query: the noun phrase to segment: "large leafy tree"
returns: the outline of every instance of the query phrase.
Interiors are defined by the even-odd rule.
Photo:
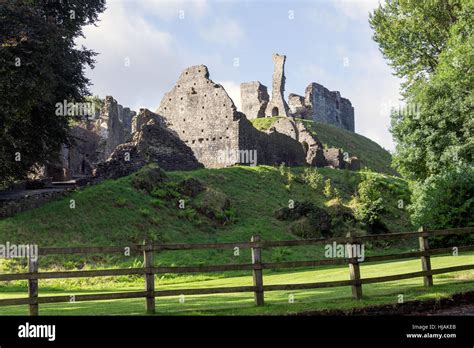
[[[394,163],[399,171],[407,178],[422,181],[432,175],[467,164],[472,166],[474,150],[474,97],[473,93],[474,39],[473,33],[474,17],[474,0],[442,0],[422,1],[392,0],[378,7],[370,17],[370,24],[374,31],[374,39],[379,45],[382,52],[394,70],[396,75],[403,78],[402,94],[408,107],[401,112],[393,112],[391,130],[396,142],[396,152],[394,158]]]
[[[0,0],[0,185],[26,176],[33,164],[48,162],[63,143],[68,143],[68,119],[64,116],[57,116],[55,104],[65,101],[74,103],[82,100],[88,93],[89,80],[85,77],[84,70],[86,66],[93,67],[95,53],[83,47],[76,47],[74,40],[82,34],[82,27],[97,21],[98,14],[105,10],[105,0],[71,0],[61,1],[21,0],[6,1]]]

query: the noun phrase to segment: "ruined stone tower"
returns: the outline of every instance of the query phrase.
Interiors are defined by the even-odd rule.
[[[258,81],[253,81],[240,84],[241,96],[241,101],[242,112],[246,115],[247,119],[261,118],[265,117],[265,113],[269,100],[269,96],[267,91],[267,87],[262,84]]]
[[[265,113],[266,117],[281,116],[288,116],[288,106],[284,98],[285,83],[284,66],[286,60],[286,56],[275,53],[272,57],[274,63],[274,67],[272,87],[272,97],[270,101],[267,106]]]

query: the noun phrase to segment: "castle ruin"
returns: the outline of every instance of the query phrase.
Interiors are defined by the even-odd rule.
[[[310,83],[306,88],[304,97],[293,93],[289,93],[288,104],[285,100],[284,95],[286,77],[284,73],[284,67],[286,59],[286,55],[273,54],[274,70],[272,84],[272,98],[269,100],[266,86],[257,81],[244,83],[241,84],[241,89],[242,111],[246,114],[249,119],[264,117],[273,117],[277,116],[298,118],[311,120],[328,124],[354,132],[355,131],[354,112],[351,102],[347,99],[342,97],[338,91],[330,91],[323,86],[314,82]]]
[[[156,112],[141,108],[138,114],[121,106],[113,97],[107,96],[96,120],[85,120],[70,131],[76,140],[74,145],[61,149],[58,162],[42,175],[53,176],[53,180],[65,180],[76,177],[93,175],[105,178],[127,175],[149,162],[155,162],[167,170],[187,170],[201,167],[218,168],[240,164],[255,165],[259,164],[276,165],[283,163],[292,166],[308,165],[318,167],[329,166],[335,168],[358,169],[358,159],[354,157],[343,158],[340,149],[325,149],[298,118],[318,121],[354,131],[354,112],[350,101],[316,83],[312,83],[308,86],[304,97],[291,93],[287,104],[284,97],[285,83],[284,67],[286,59],[285,55],[273,54],[274,67],[271,99],[265,86],[257,81],[241,83],[242,113],[238,110],[224,88],[210,79],[208,68],[204,65],[193,66],[184,70],[173,88],[164,95]],[[259,118],[280,116],[266,132],[256,129],[249,120]]]
[[[266,117],[283,116],[288,116],[288,106],[284,98],[285,84],[285,80],[284,67],[286,59],[286,55],[273,54],[272,58],[273,58],[274,67],[272,87],[272,97],[266,108],[265,115]]]

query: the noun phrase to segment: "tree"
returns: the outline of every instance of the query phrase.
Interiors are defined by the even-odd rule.
[[[413,184],[413,202],[409,207],[412,221],[415,226],[426,226],[432,229],[441,229],[474,226],[474,168],[471,166],[462,166],[455,169],[447,170],[437,175],[433,175],[422,182]],[[474,236],[464,235],[466,236],[458,236],[438,237],[433,239],[433,246],[439,247],[460,245],[464,243],[468,244],[474,242]]]
[[[8,2],[0,1],[0,35],[1,39],[0,62],[0,161],[0,185],[25,177],[29,172],[33,164],[46,162],[52,159],[62,144],[68,142],[68,115],[57,116],[55,111],[57,103],[81,101],[88,93],[89,80],[85,77],[84,70],[86,66],[93,67],[95,53],[83,47],[75,47],[74,39],[82,35],[82,26],[96,22],[99,13],[105,10],[105,0],[81,0],[59,1],[18,0]]]
[[[358,184],[357,193],[358,191],[357,202],[357,206],[355,210],[355,215],[356,219],[368,227],[371,232],[382,231],[387,229],[381,221],[381,214],[385,211],[384,202],[381,189],[375,177],[369,173],[364,175],[363,180]]]
[[[431,176],[464,164],[472,165],[474,152],[473,86],[474,38],[472,31],[474,24],[474,0],[403,1],[399,0],[386,2],[371,14],[369,22],[374,31],[374,39],[379,45],[382,52],[393,68],[396,75],[404,79],[402,86],[402,94],[408,106],[403,112],[393,112],[391,131],[396,142],[396,150],[393,163],[404,177],[421,181]]]

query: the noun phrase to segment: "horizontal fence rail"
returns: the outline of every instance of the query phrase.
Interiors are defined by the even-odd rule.
[[[30,315],[38,315],[39,304],[52,303],[145,298],[147,313],[155,313],[155,297],[187,295],[199,295],[248,292],[254,293],[255,305],[264,306],[264,292],[271,291],[298,290],[347,286],[351,286],[353,297],[359,300],[362,296],[362,285],[421,277],[425,286],[433,286],[433,275],[474,269],[474,264],[434,269],[431,269],[430,256],[451,253],[453,248],[429,249],[428,237],[474,233],[474,227],[428,231],[423,226],[418,232],[398,233],[328,239],[265,241],[256,236],[249,242],[185,244],[160,244],[148,242],[140,245],[134,244],[130,246],[42,248],[37,251],[39,255],[95,254],[100,253],[122,253],[126,250],[130,252],[143,253],[145,267],[114,269],[72,271],[38,272],[38,260],[28,259],[28,273],[0,274],[0,281],[28,280],[28,297],[0,299],[0,306],[29,305]],[[345,244],[349,246],[376,240],[400,240],[418,237],[420,246],[420,251],[384,255],[366,256],[362,262],[354,255],[347,258],[335,258],[320,260],[273,262],[263,263],[261,250],[265,248],[327,244]],[[145,291],[135,291],[111,293],[50,296],[38,297],[38,281],[42,279],[57,279],[120,276],[124,275],[139,275],[145,277]],[[166,251],[216,249],[233,249],[237,247],[252,249],[252,263],[200,266],[154,266],[154,252]],[[206,288],[156,290],[154,280],[155,274],[176,273],[197,273],[226,272],[229,271],[253,271],[253,286],[220,287]],[[328,265],[349,265],[350,280],[343,280],[323,282],[267,285],[263,284],[263,270],[299,268]],[[422,271],[370,278],[360,278],[360,263],[408,259],[421,258]],[[474,245],[457,247],[458,252],[474,251]],[[348,248],[349,253],[354,249]]]

